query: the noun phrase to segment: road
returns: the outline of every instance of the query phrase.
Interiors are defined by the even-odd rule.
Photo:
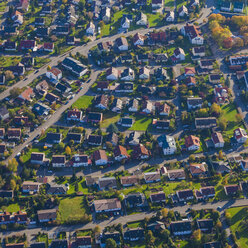
[[[156,212],[143,212],[141,213],[131,215],[112,218],[108,220],[100,221],[94,221],[84,225],[82,224],[66,226],[47,227],[43,227],[29,226],[28,230],[18,231],[9,231],[0,233],[0,238],[3,238],[12,235],[16,234],[21,235],[25,233],[28,237],[29,240],[31,240],[31,237],[40,232],[58,233],[63,231],[68,232],[73,232],[80,229],[93,229],[98,224],[102,229],[108,226],[121,223],[123,226],[128,222],[142,220],[146,217],[150,218],[156,214]],[[221,212],[231,207],[246,206],[248,205],[248,199],[237,199],[239,200],[224,201],[212,203],[199,203],[191,206],[187,205],[179,206],[172,208],[169,210],[178,211],[181,215],[185,215],[187,212],[189,207],[195,210],[208,209],[212,209],[217,210],[218,207],[221,207]]]

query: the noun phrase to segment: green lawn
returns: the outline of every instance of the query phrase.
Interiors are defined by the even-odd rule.
[[[17,65],[21,60],[21,57],[19,56],[1,56],[0,59],[0,67],[5,67]]]
[[[131,222],[127,223],[129,229],[130,227],[130,229],[133,228],[137,228],[142,226],[142,222],[141,221],[137,221],[135,222]]]
[[[151,123],[152,123],[152,118],[150,117],[138,116],[135,118],[135,122],[131,128],[129,128],[130,130],[137,131],[146,131]]]
[[[70,197],[61,200],[59,206],[58,220],[59,220],[61,224],[65,223],[72,220],[78,220],[84,216],[85,213],[86,215],[86,209],[84,204],[83,197]]]
[[[238,207],[236,208],[232,208],[225,210],[231,215],[231,219],[230,228],[232,231],[232,232],[236,234],[237,238],[237,243],[239,247],[248,247],[248,240],[247,223],[246,226],[242,225],[242,220],[246,219],[248,218],[248,214],[247,207]]]
[[[85,183],[85,181],[83,178],[82,180],[78,182],[78,192],[83,192],[84,194],[88,194],[88,189]],[[75,181],[73,184],[72,182],[69,186],[69,191],[68,189],[67,194],[74,194],[75,192]],[[63,184],[68,183],[67,179],[64,183],[63,181]]]
[[[47,158],[51,158],[53,154],[54,153],[50,150],[52,149],[45,149],[42,147],[38,147],[40,148],[33,148],[31,149],[26,153],[22,156],[19,158],[21,159],[23,163],[25,163],[29,161],[31,157],[31,153],[34,152],[40,152],[45,153],[45,154]]]
[[[8,206],[2,206],[1,209],[2,211],[6,211],[11,213],[16,212],[18,212],[20,210],[20,206],[16,203],[15,204],[11,204]]]
[[[174,7],[174,0],[165,0],[165,7],[170,7],[170,8]]]
[[[162,26],[162,24],[163,16],[159,13],[155,13],[157,14],[147,14],[149,25],[151,27]]]
[[[85,95],[81,97],[71,106],[74,107],[75,107],[79,109],[87,109],[91,104],[94,97],[93,96],[89,96]]]
[[[103,120],[101,124],[100,125],[101,128],[107,128],[110,124],[114,124],[114,123],[118,122],[118,121],[120,118],[120,114],[112,113],[114,112],[106,112],[108,113],[104,114]]]
[[[34,63],[35,66],[34,67],[38,69],[39,68],[40,68],[44,65],[50,62],[52,60],[48,58],[36,57],[35,60],[35,65]]]
[[[0,12],[4,12],[8,2],[6,1],[2,1],[0,4]]]
[[[222,109],[222,113],[221,117],[223,117],[228,121],[227,130],[226,129],[225,133],[228,137],[232,137],[233,136],[233,132],[236,128],[240,127],[244,128],[242,122],[238,122],[236,119],[236,114],[238,113],[236,107],[233,103],[229,103],[231,104],[224,105],[220,108]]]

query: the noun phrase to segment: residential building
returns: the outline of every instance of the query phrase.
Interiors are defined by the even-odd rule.
[[[195,125],[197,129],[209,129],[217,126],[217,121],[215,117],[206,117],[201,118],[195,118]]]
[[[96,200],[95,199],[93,203],[94,207],[96,213],[112,213],[114,215],[119,215],[121,212],[121,202],[116,198],[111,198],[113,199],[108,199]]]
[[[46,210],[41,210],[37,211],[37,214],[39,222],[42,223],[52,222],[56,220],[57,216],[57,211],[59,210],[55,209],[44,209]]]
[[[95,163],[97,166],[106,165],[108,162],[108,160],[105,150],[97,150],[93,153],[92,158],[95,162]]]
[[[214,132],[213,134],[212,132],[211,138],[215,148],[223,148],[224,146],[224,140],[222,134],[219,132]]]
[[[146,172],[148,173],[144,173],[144,178],[146,183],[153,183],[157,182],[161,180],[160,175],[160,173],[158,172]]]
[[[234,130],[234,137],[237,142],[241,144],[245,143],[248,138],[246,131],[242,128],[238,128]]]
[[[172,136],[166,135],[163,135],[159,136],[157,140],[159,145],[163,150],[164,155],[171,155],[175,153],[177,149],[176,146],[176,142],[174,137]]]
[[[200,139],[198,137],[191,135],[190,135],[186,137],[185,140],[185,146],[188,151],[192,151],[199,150],[200,148]]]
[[[62,64],[63,67],[68,70],[73,74],[77,76],[77,77],[81,77],[88,71],[87,67],[82,64],[81,63],[81,62],[75,59],[70,57],[66,57],[63,61]]]
[[[178,199],[181,203],[182,200],[183,202],[185,201],[192,200],[194,199],[194,195],[192,190],[190,189],[184,189],[186,190],[181,190],[176,192],[176,194],[178,198]]]
[[[177,236],[184,235],[190,235],[192,233],[191,226],[191,221],[187,220],[182,220],[184,221],[179,221],[171,222],[170,225],[170,229],[173,235]]]
[[[53,155],[52,158],[51,163],[53,168],[54,167],[65,167],[66,162],[66,158],[65,155]]]
[[[124,160],[129,159],[130,156],[129,156],[125,147],[119,145],[117,146],[116,146],[113,152],[114,154],[115,160],[120,161]]]
[[[103,178],[99,178],[98,183],[99,189],[102,190],[116,189],[117,187],[117,182],[115,177],[101,177]]]
[[[154,203],[163,203],[161,202],[165,203],[166,201],[166,197],[164,192],[162,191],[155,193],[151,193],[150,198],[151,202]]]
[[[137,176],[135,175],[131,175],[133,176],[124,176],[120,178],[120,183],[121,181],[122,186],[127,187],[137,185],[139,180]]]
[[[52,68],[48,71],[46,73],[46,77],[53,80],[57,81],[61,79],[62,77],[62,71],[59,69],[55,67]]]
[[[188,38],[191,43],[191,44],[196,45],[203,45],[204,41],[204,39],[200,33],[198,28],[194,25],[186,24],[186,25],[182,27],[180,31],[181,31],[181,32],[184,36],[188,37]]]

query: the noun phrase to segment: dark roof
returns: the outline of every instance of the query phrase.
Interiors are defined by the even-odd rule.
[[[65,163],[66,159],[65,155],[53,155],[52,158],[51,163]]]
[[[127,204],[131,206],[134,206],[139,205],[144,203],[144,195],[141,193],[131,193],[133,194],[129,194],[125,196],[126,205]]]
[[[4,197],[9,198],[13,198],[14,192],[13,194],[13,190],[0,190],[0,197],[2,198],[6,198]]]
[[[54,133],[48,132],[46,138],[46,142],[49,142],[60,141],[62,137],[62,134],[58,133]]]
[[[199,228],[199,229],[204,230],[204,229],[208,229],[208,231],[211,231],[213,227],[214,226],[213,221],[212,219],[199,219],[197,220],[197,224]]]
[[[101,144],[102,142],[102,136],[100,135],[89,135],[88,138],[88,143],[97,144]]]
[[[191,229],[191,221],[185,220],[187,221],[179,221],[171,222],[170,226],[171,230],[173,233],[176,232],[190,231]]]
[[[72,140],[80,142],[82,138],[82,134],[80,133],[68,133],[67,135],[67,139],[68,141]]]
[[[136,228],[134,229],[130,229],[124,232],[124,239],[127,240],[139,239],[143,239],[145,234],[144,231],[144,229],[142,228]]]
[[[154,202],[160,202],[166,200],[166,197],[164,192],[157,192],[159,193],[154,193],[150,195],[151,201]]]
[[[88,115],[88,121],[101,121],[102,117],[102,113],[94,112],[90,112]]]
[[[46,246],[45,242],[37,242],[39,243],[34,243],[30,245],[30,248],[46,248]]]
[[[119,232],[115,232],[109,233],[111,232],[107,232],[103,234],[101,238],[101,243],[105,243],[107,239],[111,239],[115,240],[117,244],[120,243],[120,234]]]
[[[50,248],[68,248],[68,241],[66,240],[53,240],[51,243]]]

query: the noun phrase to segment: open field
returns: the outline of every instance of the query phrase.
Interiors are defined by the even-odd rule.
[[[89,96],[85,95],[81,97],[71,106],[75,108],[75,107],[79,109],[87,109],[91,104],[94,97],[93,96]]]

